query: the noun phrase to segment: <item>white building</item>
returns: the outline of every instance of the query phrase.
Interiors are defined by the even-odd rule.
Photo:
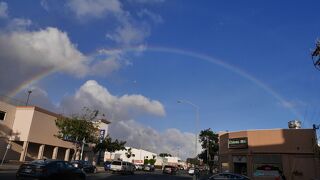
[[[132,162],[135,164],[142,164],[144,163],[144,159],[157,159],[157,154],[152,152],[141,149],[132,148],[133,147],[126,147],[126,150],[117,151],[112,153],[108,152],[105,152],[104,157],[104,161],[111,160],[121,160],[125,161]],[[130,148],[131,148],[131,156],[128,159],[128,155],[127,157]]]

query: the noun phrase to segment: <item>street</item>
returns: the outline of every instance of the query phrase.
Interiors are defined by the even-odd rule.
[[[87,180],[100,180],[104,179],[109,180],[192,180],[192,177],[184,173],[179,173],[176,175],[170,175],[164,174],[163,175],[161,171],[157,171],[153,172],[137,172],[133,175],[126,175],[114,174],[102,172],[94,174],[87,174]],[[0,179],[9,180],[14,180],[15,178],[15,171],[0,171]]]

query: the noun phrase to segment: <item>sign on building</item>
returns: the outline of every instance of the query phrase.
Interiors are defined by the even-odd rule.
[[[228,148],[231,149],[235,149],[248,148],[248,139],[247,137],[243,137],[241,138],[233,138],[228,140]]]
[[[99,138],[101,144],[105,136],[105,130],[104,129],[100,129],[100,133]]]

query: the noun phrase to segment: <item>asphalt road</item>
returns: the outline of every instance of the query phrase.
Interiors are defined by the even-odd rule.
[[[192,180],[192,176],[190,176],[184,173],[180,173],[176,175],[170,175],[162,174],[160,170],[155,172],[137,172],[133,175],[127,175],[115,174],[107,173],[103,172],[94,174],[87,174],[87,180],[104,180],[102,179],[111,180]],[[15,178],[15,171],[3,171],[1,172],[0,173],[0,179],[7,180],[14,180]]]

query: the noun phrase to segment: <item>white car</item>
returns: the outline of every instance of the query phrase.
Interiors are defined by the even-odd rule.
[[[130,163],[131,162],[119,161],[114,161],[111,163],[110,170],[111,171],[113,172],[111,173],[115,173],[117,172],[125,174],[134,174],[135,170],[135,168],[134,164]]]
[[[188,173],[190,175],[194,175],[195,171],[195,169],[193,168],[189,168]]]

